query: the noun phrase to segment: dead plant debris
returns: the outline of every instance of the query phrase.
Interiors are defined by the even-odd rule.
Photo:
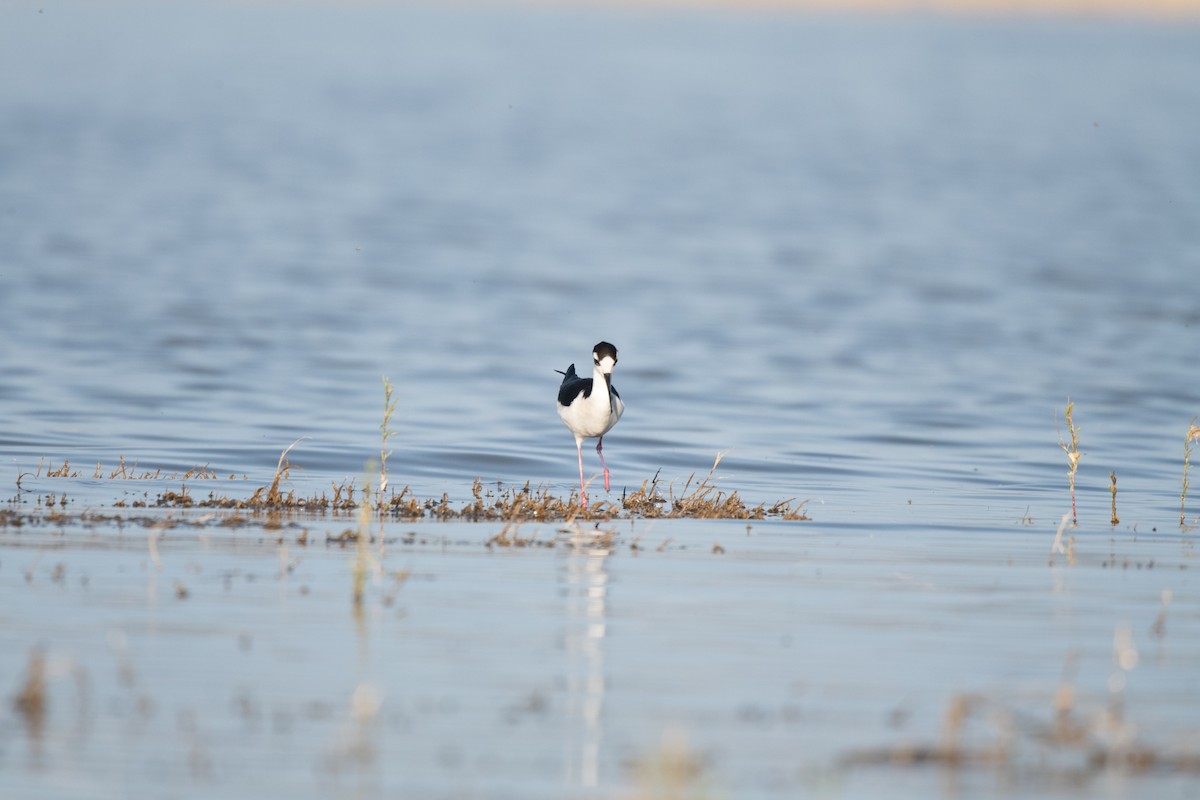
[[[1003,702],[977,693],[960,693],[950,698],[942,719],[941,734],[936,742],[905,742],[894,746],[852,752],[842,760],[843,768],[936,766],[951,769],[989,769],[1024,779],[1067,779],[1077,783],[1114,771],[1130,774],[1163,773],[1200,775],[1200,750],[1151,743],[1138,737],[1139,727],[1130,720],[1122,691],[1111,691],[1106,705],[1088,710],[1078,707],[1074,678],[1075,658],[1069,658],[1065,671],[1066,677],[1055,692],[1046,716],[1015,709]]]
[[[217,480],[219,474],[207,464],[184,471],[146,470],[127,463],[122,455],[118,467],[107,471],[98,463],[90,479],[130,481],[175,481],[152,498],[114,501],[114,508],[222,509],[239,512],[358,512],[365,505],[381,519],[406,520],[432,519],[437,520],[500,521],[510,524],[529,522],[602,522],[617,519],[775,519],[800,521],[809,519],[804,510],[807,502],[791,498],[770,504],[747,505],[738,492],[721,489],[713,477],[722,458],[719,454],[705,477],[689,476],[680,490],[660,482],[660,471],[633,491],[623,492],[619,499],[599,501],[583,506],[577,491],[560,498],[546,486],[527,482],[522,486],[486,485],[477,477],[470,488],[470,500],[463,505],[452,501],[449,491],[436,498],[418,498],[407,485],[385,495],[358,488],[353,478],[330,484],[330,490],[305,496],[285,487],[292,466],[286,457],[299,440],[281,452],[272,480],[241,497],[215,491],[197,495],[187,481]],[[43,458],[35,477],[80,477],[66,459],[59,466],[48,466]],[[68,501],[66,492],[52,492],[37,496],[38,506],[66,508]],[[23,516],[9,509],[0,519],[0,525],[11,527],[21,524]],[[229,525],[245,517],[236,513],[223,523]]]

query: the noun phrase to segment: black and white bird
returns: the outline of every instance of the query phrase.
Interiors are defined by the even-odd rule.
[[[610,474],[604,460],[602,449],[603,436],[617,423],[624,411],[624,405],[611,381],[611,373],[617,361],[617,350],[612,344],[602,341],[595,346],[593,353],[594,368],[592,377],[585,378],[578,376],[572,363],[566,372],[555,370],[564,376],[558,392],[557,413],[575,437],[579,464],[581,502],[586,508],[587,500],[582,459],[582,443],[584,439],[598,438],[596,449],[602,465],[605,491],[610,490]]]

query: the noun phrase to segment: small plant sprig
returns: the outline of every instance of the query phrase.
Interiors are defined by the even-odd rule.
[[[1116,526],[1120,521],[1117,512],[1116,504],[1117,492],[1117,478],[1114,471],[1110,471],[1110,479],[1111,483],[1110,487],[1111,495],[1111,517],[1110,524]]]
[[[388,448],[388,440],[395,432],[390,428],[391,419],[394,413],[397,401],[393,397],[394,387],[387,376],[383,376],[382,380],[385,393],[384,413],[380,428],[381,434],[380,483],[377,498],[377,509],[382,513],[384,506],[384,494],[387,488],[388,479],[387,474],[387,460],[391,452]]]
[[[284,498],[279,489],[280,480],[286,479],[290,472],[290,464],[287,460],[287,454],[302,441],[310,437],[304,436],[294,441],[282,451],[277,462],[277,466],[271,486],[266,490],[265,503],[272,506],[281,506],[284,502]],[[251,499],[252,504],[255,500],[262,502],[259,496],[265,486],[260,488]],[[124,465],[122,460],[122,470]]]
[[[1064,415],[1070,437],[1069,445],[1063,441],[1060,431],[1059,436],[1059,442],[1060,446],[1066,454],[1068,459],[1068,473],[1072,510],[1072,525],[1076,526],[1077,522],[1076,499],[1075,488],[1078,465],[1081,454],[1078,447],[1079,428],[1073,423],[1073,402],[1068,399]]]
[[[1180,528],[1185,526],[1185,518],[1186,498],[1189,487],[1189,479],[1190,457],[1193,443],[1200,440],[1200,427],[1196,423],[1198,418],[1194,417],[1191,421],[1184,441],[1184,462],[1181,495]]]

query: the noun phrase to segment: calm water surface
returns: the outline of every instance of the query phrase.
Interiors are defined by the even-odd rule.
[[[1036,531],[862,533],[811,524],[709,522],[621,525],[612,541],[530,525],[520,533],[554,547],[487,548],[488,525],[457,523],[391,526],[361,614],[350,603],[352,552],[323,542],[340,527],[318,521],[273,532],[225,528],[192,515],[197,527],[156,530],[107,524],[65,532],[50,524],[0,532],[1,674],[12,696],[25,684],[33,646],[45,648],[47,708],[34,722],[9,706],[0,719],[0,759],[8,797],[304,797],[559,798],[678,797],[655,789],[647,769],[665,769],[678,746],[700,773],[688,797],[1135,797],[1190,797],[1196,776],[1163,768],[1140,774],[1087,767],[1088,749],[1046,745],[1062,686],[1075,689],[1071,718],[1088,728],[1097,747],[1147,746],[1162,757],[1196,752],[1200,618],[1196,608],[1195,549],[1174,535],[1105,537],[1048,566],[1048,538]],[[955,740],[972,750],[1007,743],[1014,755],[1004,766],[951,768],[846,764],[855,756],[942,743],[954,703],[966,696],[978,703]],[[1159,633],[1163,589],[1174,592]],[[156,536],[159,568],[148,555],[147,535]]]
[[[269,481],[281,449],[297,439],[290,486],[305,495],[360,476],[377,450],[385,374],[399,386],[391,478],[421,495],[466,500],[472,479],[572,489],[573,441],[552,410],[558,369],[585,364],[596,340],[615,342],[626,415],[604,444],[617,493],[660,474],[677,487],[723,452],[718,479],[752,502],[807,498],[813,522],[745,530],[743,525],[663,525],[644,534],[665,553],[634,558],[623,527],[613,562],[572,546],[489,554],[486,529],[420,526],[421,536],[467,541],[389,556],[387,568],[415,571],[389,607],[383,577],[361,631],[347,611],[348,555],[322,543],[352,522],[317,519],[297,576],[280,580],[274,533],[232,534],[206,521],[152,567],[144,531],[2,532],[3,692],[16,692],[32,644],[48,647],[59,695],[39,772],[17,715],[1,716],[0,767],[39,794],[80,795],[97,781],[118,796],[154,796],[162,780],[180,779],[179,796],[286,788],[292,796],[400,791],[426,797],[614,795],[628,761],[652,752],[673,723],[711,760],[715,789],[740,797],[875,793],[897,781],[824,774],[848,750],[933,736],[949,697],[976,690],[1043,711],[1073,650],[1093,698],[1106,702],[1114,629],[1125,620],[1143,641],[1169,588],[1177,627],[1161,659],[1130,674],[1131,705],[1175,736],[1197,729],[1195,630],[1200,621],[1190,534],[1177,528],[1184,432],[1200,410],[1200,51],[1197,25],[1176,21],[841,16],[767,12],[232,4],[57,4],[0,8],[0,482],[69,458],[79,479],[23,478],[23,509],[42,493],[68,491],[70,511],[156,494],[166,483],[91,479],[123,457],[153,471],[209,464],[235,496]],[[1079,568],[1045,566],[1050,538],[1070,503],[1055,427],[1070,396],[1081,431]],[[382,726],[375,759],[359,759],[349,697],[364,685],[367,724]],[[910,796],[1002,789],[988,772],[982,788],[915,779]],[[83,664],[91,690],[76,731],[72,677]],[[1110,570],[1112,551],[1169,568]],[[1118,474],[1121,525],[1109,526],[1109,471]],[[110,759],[112,737],[132,742],[127,762]],[[122,684],[122,658],[139,676]]]
[[[585,362],[601,337],[621,348],[617,383],[630,410],[609,445],[619,487],[636,486],[659,470],[677,480],[728,450],[724,474],[749,497],[811,496],[825,519],[889,520],[907,499],[1003,506],[1009,518],[1062,501],[1062,460],[1053,421],[1071,396],[1084,431],[1081,485],[1100,486],[1115,469],[1133,497],[1160,492],[1164,514],[1176,489],[1183,430],[1200,408],[1194,355],[1199,349],[1200,65],[1194,25],[1105,21],[992,21],[697,12],[210,6],[67,7],[5,10],[0,148],[0,306],[5,332],[0,440],[11,476],[45,458],[112,464],[120,454],[150,466],[210,464],[223,473],[269,472],[283,446],[307,435],[294,460],[315,482],[360,475],[376,446],[384,373],[399,385],[395,470],[421,492],[464,494],[473,477],[571,487],[573,444],[551,409],[558,368]]]

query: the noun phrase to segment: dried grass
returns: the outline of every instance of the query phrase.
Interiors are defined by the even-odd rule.
[[[30,738],[37,739],[41,737],[44,727],[48,704],[47,697],[47,666],[44,652],[39,648],[31,651],[25,680],[20,690],[13,700],[14,709],[23,719]]]
[[[1008,776],[1034,782],[1067,779],[1076,784],[1113,772],[1135,775],[1151,772],[1200,776],[1200,749],[1151,743],[1138,739],[1139,727],[1128,719],[1124,701],[1127,676],[1140,661],[1128,625],[1118,624],[1114,631],[1111,675],[1107,683],[1107,702],[1094,709],[1079,709],[1075,675],[1079,657],[1077,653],[1067,655],[1062,680],[1054,692],[1044,718],[1014,709],[1001,701],[976,693],[961,693],[951,697],[943,714],[941,735],[936,743],[906,744],[851,753],[841,761],[844,768],[933,765],[951,769],[989,768]],[[1171,597],[1165,593],[1163,616]]]
[[[381,489],[372,491],[365,484],[360,492],[353,479],[330,483],[330,491],[303,496],[285,487],[291,473],[290,453],[307,437],[301,437],[282,449],[271,481],[254,489],[248,498],[210,491],[204,496],[196,496],[185,480],[214,480],[218,473],[207,464],[182,472],[140,470],[121,456],[119,467],[108,472],[107,479],[124,481],[181,480],[177,488],[164,489],[151,500],[115,501],[114,507],[145,507],[280,512],[358,512],[363,505],[373,506],[381,520],[446,520],[524,522],[602,522],[617,519],[760,519],[808,520],[804,510],[807,501],[796,502],[795,497],[749,507],[737,491],[722,490],[714,476],[724,455],[719,453],[705,476],[690,475],[679,490],[660,481],[661,470],[634,491],[623,493],[619,500],[594,502],[584,506],[577,490],[564,497],[553,494],[547,485],[528,482],[521,486],[487,485],[475,477],[470,489],[470,500],[464,505],[455,504],[448,491],[437,498],[418,498],[406,484],[400,491],[383,491],[389,480],[385,459],[378,469]],[[389,422],[396,403],[386,391],[381,457],[388,457]],[[77,476],[67,461],[47,470],[43,459],[35,476]],[[67,506],[66,493],[42,495],[38,504]],[[98,465],[92,479],[104,479],[102,466]]]
[[[1197,418],[1194,417],[1189,424],[1189,428],[1185,436],[1184,449],[1184,460],[1182,484],[1180,503],[1180,527],[1186,527],[1186,499],[1189,487],[1189,478],[1190,458],[1193,444],[1200,440],[1200,426],[1195,425]]]
[[[1066,455],[1068,460],[1068,476],[1072,510],[1071,519],[1073,526],[1077,524],[1076,497],[1076,477],[1081,454],[1078,447],[1079,441],[1079,428],[1073,423],[1073,412],[1074,404],[1068,399],[1064,415],[1069,434],[1069,444],[1064,442],[1060,430],[1059,435],[1059,445]]]
[[[1111,513],[1110,524],[1114,526],[1118,525],[1120,521],[1117,511],[1117,478],[1115,472],[1110,471],[1109,475],[1110,479],[1111,505]]]
[[[707,475],[697,482],[695,473],[690,474],[677,498],[673,486],[667,486],[667,497],[662,496],[657,472],[651,482],[644,482],[637,491],[623,498],[623,508],[630,516],[659,519],[678,519],[682,518],[759,520],[769,518],[792,520],[808,520],[803,510],[807,500],[796,504],[795,498],[781,500],[768,507],[764,504],[748,508],[736,491],[727,494],[718,488],[714,476],[724,453],[717,455]]]
[[[706,760],[690,747],[685,733],[677,728],[666,731],[659,747],[648,755],[634,759],[632,766],[634,782],[633,800],[699,800],[715,796],[708,783]]]

